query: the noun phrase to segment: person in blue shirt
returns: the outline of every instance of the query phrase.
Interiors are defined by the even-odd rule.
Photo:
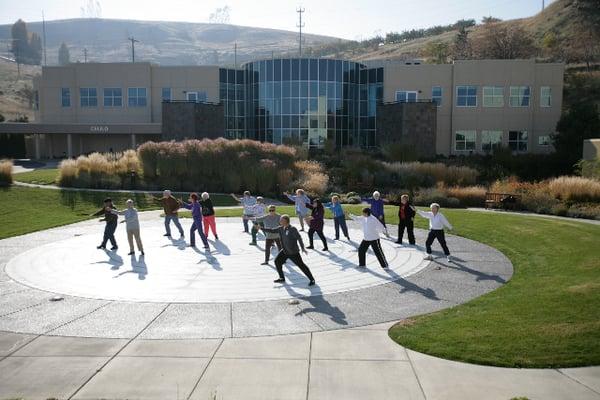
[[[342,207],[338,196],[336,195],[331,198],[331,203],[325,204],[325,207],[329,209],[333,214],[334,218],[335,240],[339,240],[339,231],[341,227],[343,233],[347,240],[350,241],[345,217],[345,213]]]
[[[306,204],[310,204],[312,203],[308,196],[305,193],[303,189],[297,189],[295,195],[291,195],[287,192],[283,193],[288,199],[295,203],[295,207],[296,215],[298,216],[301,228],[300,231],[304,231],[304,220],[308,217],[310,210],[306,206]]]
[[[378,219],[385,229],[384,233],[385,233],[386,237],[389,237],[389,235],[385,221],[384,210],[384,204],[388,201],[381,198],[380,192],[374,190],[372,198],[362,198],[361,200],[369,204],[371,211],[371,215]]]
[[[209,245],[207,239],[203,231],[202,218],[202,209],[199,202],[199,196],[195,193],[190,193],[190,203],[181,202],[183,207],[187,209],[192,211],[193,224],[190,229],[190,246],[195,248],[195,236],[194,232],[197,230],[203,242],[205,250],[209,250]]]

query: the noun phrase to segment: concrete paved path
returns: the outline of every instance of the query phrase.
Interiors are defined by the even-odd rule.
[[[278,400],[335,399],[354,400],[375,399],[506,400],[523,395],[529,399],[560,400],[600,400],[600,367],[554,370],[523,370],[478,366],[443,360],[411,351],[392,343],[387,334],[388,324],[333,331],[268,337],[180,340],[111,339],[35,336],[0,332],[0,399],[22,398],[27,399],[163,399]]]

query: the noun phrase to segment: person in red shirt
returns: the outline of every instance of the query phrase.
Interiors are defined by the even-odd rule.
[[[398,215],[399,217],[398,235],[397,244],[402,244],[405,227],[407,232],[410,245],[415,245],[414,226],[414,221],[415,211],[411,207],[408,194],[401,195],[401,201],[399,205]]]

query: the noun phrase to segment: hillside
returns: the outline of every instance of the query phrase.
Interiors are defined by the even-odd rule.
[[[17,65],[0,58],[0,113],[4,116],[6,120],[11,120],[22,116],[26,116],[31,120],[33,116],[33,112],[30,104],[32,80],[33,76],[40,73],[41,69],[39,66],[20,65],[20,75],[17,74]]]
[[[499,26],[516,25],[521,27],[531,34],[536,44],[540,47],[544,35],[548,32],[553,32],[556,36],[559,46],[569,46],[574,38],[582,19],[581,11],[577,6],[578,0],[557,0],[551,4],[543,11],[531,17],[504,21],[498,23]],[[339,48],[332,51],[328,51],[327,55],[363,61],[374,60],[400,60],[424,57],[423,50],[428,43],[439,42],[451,44],[458,31],[451,31],[441,34],[407,41],[400,43],[360,45],[353,46],[349,43],[340,44]],[[483,25],[478,25],[468,29],[470,38],[474,41],[482,37]],[[321,53],[320,46],[316,46],[312,49],[317,53]],[[324,46],[329,50],[332,46]]]
[[[49,66],[57,63],[59,47],[63,41],[69,46],[72,61],[84,61],[83,48],[87,49],[88,61],[107,62],[130,61],[131,54],[130,43],[127,38],[132,36],[140,42],[136,44],[136,60],[154,62],[166,65],[232,64],[234,60],[234,43],[238,45],[237,58],[238,63],[261,57],[270,57],[274,53],[288,52],[297,48],[297,32],[220,24],[102,19],[67,19],[67,20],[46,21],[47,59]],[[303,36],[306,47],[341,41],[337,38],[307,34]],[[11,25],[0,25],[0,42],[11,38]],[[28,31],[42,34],[42,22],[27,22]]]

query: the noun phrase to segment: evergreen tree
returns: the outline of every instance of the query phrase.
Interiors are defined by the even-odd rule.
[[[66,65],[70,63],[70,54],[69,49],[65,43],[63,42],[60,47],[58,53],[58,59],[59,65]]]
[[[29,59],[31,64],[36,65],[40,65],[42,58],[42,41],[40,37],[37,33],[32,33],[29,44]]]
[[[468,33],[467,29],[463,26],[459,30],[455,38],[453,49],[453,58],[458,60],[463,59],[468,59],[472,58],[472,46],[470,38],[468,37]]]
[[[12,43],[11,51],[14,55],[15,59],[18,63],[28,63],[28,59],[30,51],[29,48],[29,39],[26,24],[22,19],[20,19],[14,23],[11,29]]]

